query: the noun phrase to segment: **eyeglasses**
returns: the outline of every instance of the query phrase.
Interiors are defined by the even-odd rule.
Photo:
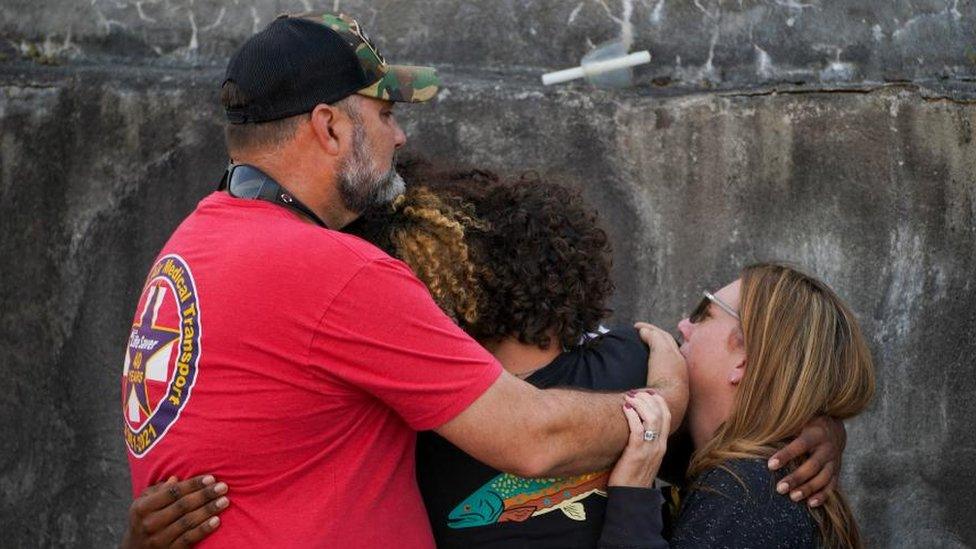
[[[739,313],[729,305],[708,291],[703,291],[704,297],[698,305],[689,316],[690,323],[697,323],[707,318],[709,305],[713,303],[730,315],[740,321]]]

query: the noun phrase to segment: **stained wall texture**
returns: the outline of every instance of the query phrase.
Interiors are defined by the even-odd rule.
[[[976,143],[976,5],[964,0],[935,1],[819,0],[586,0],[257,2],[252,0],[7,1],[0,5],[0,283],[0,370],[6,383],[0,408],[0,546],[109,546],[119,539],[130,494],[121,426],[119,383],[123,346],[144,274],[170,231],[214,185],[225,163],[216,93],[227,57],[235,46],[279,12],[338,8],[357,15],[389,59],[438,65],[448,85],[435,102],[398,110],[410,140],[403,155],[515,174],[531,170],[578,187],[601,212],[615,247],[615,322],[645,319],[672,327],[703,289],[724,285],[745,262],[772,258],[796,261],[821,276],[847,298],[869,334],[878,365],[879,393],[868,412],[849,422],[843,481],[872,547],[970,547],[976,545],[976,433],[973,429],[976,343]],[[612,38],[652,52],[652,64],[636,69],[634,88],[604,92],[580,83],[544,89],[539,74],[574,64],[592,47]]]

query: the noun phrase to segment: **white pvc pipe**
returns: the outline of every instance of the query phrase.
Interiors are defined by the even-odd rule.
[[[592,76],[611,71],[635,66],[649,62],[651,58],[650,53],[645,50],[622,57],[589,63],[582,66],[544,74],[541,79],[544,85],[558,84],[579,78]]]
[[[561,83],[584,77],[586,74],[584,71],[583,67],[575,67],[573,68],[547,73],[542,75],[542,81],[544,85],[549,85]]]

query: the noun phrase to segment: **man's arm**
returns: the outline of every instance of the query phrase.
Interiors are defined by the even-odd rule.
[[[453,419],[435,431],[477,459],[498,469],[527,477],[585,473],[609,467],[620,454],[628,438],[628,427],[620,408],[624,403],[623,394],[603,394],[564,389],[540,390],[504,372],[501,377],[479,399]],[[651,347],[648,365],[648,386],[653,387],[666,401],[673,417],[679,424],[684,414],[688,397],[686,365],[672,336],[650,324],[638,324],[642,339]]]
[[[497,469],[526,477],[554,476],[584,473],[608,468],[620,454],[628,438],[628,426],[621,410],[624,400],[623,394],[605,394],[563,389],[540,390],[504,371],[493,385],[467,408],[435,431],[475,458]]]

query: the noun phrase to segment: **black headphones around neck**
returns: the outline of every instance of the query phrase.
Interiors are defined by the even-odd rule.
[[[328,228],[327,224],[315,213],[301,202],[272,178],[254,166],[243,164],[233,164],[225,171],[217,190],[227,190],[230,195],[236,198],[263,200],[290,209],[307,217],[321,227]]]

